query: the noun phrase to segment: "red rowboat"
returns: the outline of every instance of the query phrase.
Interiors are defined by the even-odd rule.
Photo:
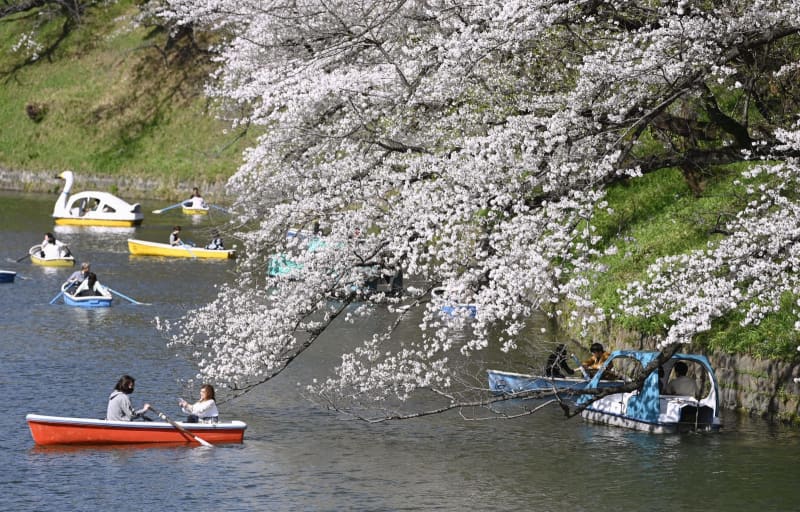
[[[198,443],[193,437],[177,429],[169,423],[160,421],[144,422],[113,421],[84,418],[63,417],[28,414],[26,419],[34,441],[38,445],[96,445],[150,443]],[[177,422],[181,427],[211,444],[224,443],[242,443],[246,424],[240,420],[230,422],[211,424]]]

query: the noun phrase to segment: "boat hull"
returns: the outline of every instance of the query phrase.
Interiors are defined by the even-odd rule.
[[[168,244],[132,239],[128,239],[128,247],[131,254],[135,255],[154,256],[188,258],[216,259],[231,259],[236,257],[236,250],[213,250],[188,246],[172,246]]]
[[[63,295],[62,295],[64,303],[69,306],[87,308],[104,308],[111,307],[113,299],[113,297],[110,292],[104,291],[102,295],[88,296],[79,296],[71,294],[66,291],[67,286],[65,284],[62,288]]]
[[[566,377],[562,378],[525,374],[487,369],[489,387],[491,392],[497,395],[510,395],[529,392],[557,392],[560,397],[565,399],[571,396],[576,397],[590,383],[588,379]],[[621,381],[603,380],[598,384],[602,387],[613,387],[623,385]]]
[[[55,217],[55,224],[63,226],[87,226],[110,227],[135,227],[141,225],[143,219],[109,219],[97,218],[75,217]]]
[[[0,283],[13,283],[14,280],[17,272],[11,271],[0,270]]]
[[[191,207],[191,201],[182,203],[182,213],[188,215],[205,215],[209,213],[209,207]]]
[[[198,444],[195,439],[181,432],[167,422],[132,422],[63,417],[28,414],[26,418],[34,442],[38,445],[103,445],[126,444],[171,443]],[[242,443],[246,424],[240,421],[212,424],[188,423],[177,422],[180,426],[211,444],[228,443]]]

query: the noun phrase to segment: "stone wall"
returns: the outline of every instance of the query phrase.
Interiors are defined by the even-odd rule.
[[[213,197],[215,202],[225,202],[225,183],[183,182],[172,180],[163,181],[155,179],[124,175],[117,176],[87,175],[76,173],[72,193],[88,190],[96,190],[110,192],[127,200],[148,199],[181,200],[189,197],[193,187],[198,186],[205,197]],[[0,190],[45,193],[59,193],[63,188],[64,182],[56,177],[62,171],[22,171],[0,168]]]

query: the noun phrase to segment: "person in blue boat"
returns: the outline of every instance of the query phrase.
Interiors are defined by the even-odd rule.
[[[219,232],[216,228],[211,231],[212,238],[211,242],[204,248],[214,250],[224,250],[224,244]]]
[[[219,413],[215,401],[215,394],[214,387],[209,384],[204,384],[200,389],[200,400],[192,404],[181,398],[178,404],[181,408],[188,416],[186,421],[189,423],[217,423],[219,419]]]
[[[687,376],[688,372],[688,367],[686,363],[681,361],[674,363],[673,370],[676,376],[670,380],[663,392],[668,395],[673,395],[690,396],[695,397],[698,392],[697,385],[694,379]]]
[[[129,395],[133,393],[135,384],[135,379],[129,375],[123,375],[117,383],[108,400],[106,419],[116,421],[131,421],[141,416],[150,409],[150,404],[146,402],[141,409],[135,410],[132,405]]]
[[[180,237],[181,230],[181,226],[175,225],[169,237],[169,244],[172,246],[179,246],[184,245]]]
[[[75,292],[80,284],[87,278],[90,271],[90,262],[83,262],[80,269],[72,273],[68,278],[66,282],[68,286],[67,287],[67,291],[71,293]]]
[[[97,277],[95,273],[89,272],[86,279],[82,281],[73,294],[79,296],[95,296],[102,295],[103,290],[102,286],[97,281]]]
[[[581,366],[588,374],[588,375],[593,377],[610,356],[610,353],[605,351],[602,344],[595,342],[590,347],[591,356],[582,362]],[[610,377],[613,373],[608,371]]]
[[[550,354],[546,363],[545,372],[547,377],[564,378],[568,375],[572,375],[576,372],[567,365],[567,350],[565,344],[558,344],[554,352]]]

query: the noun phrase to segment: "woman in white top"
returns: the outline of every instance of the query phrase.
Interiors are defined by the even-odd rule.
[[[215,400],[215,394],[213,386],[209,384],[204,384],[200,389],[200,400],[192,405],[183,399],[179,399],[179,405],[184,413],[188,414],[187,422],[216,423],[219,415]]]
[[[191,202],[189,207],[194,208],[201,209],[206,208],[206,204],[203,198],[200,194],[198,187],[194,187],[192,195],[188,202]]]

